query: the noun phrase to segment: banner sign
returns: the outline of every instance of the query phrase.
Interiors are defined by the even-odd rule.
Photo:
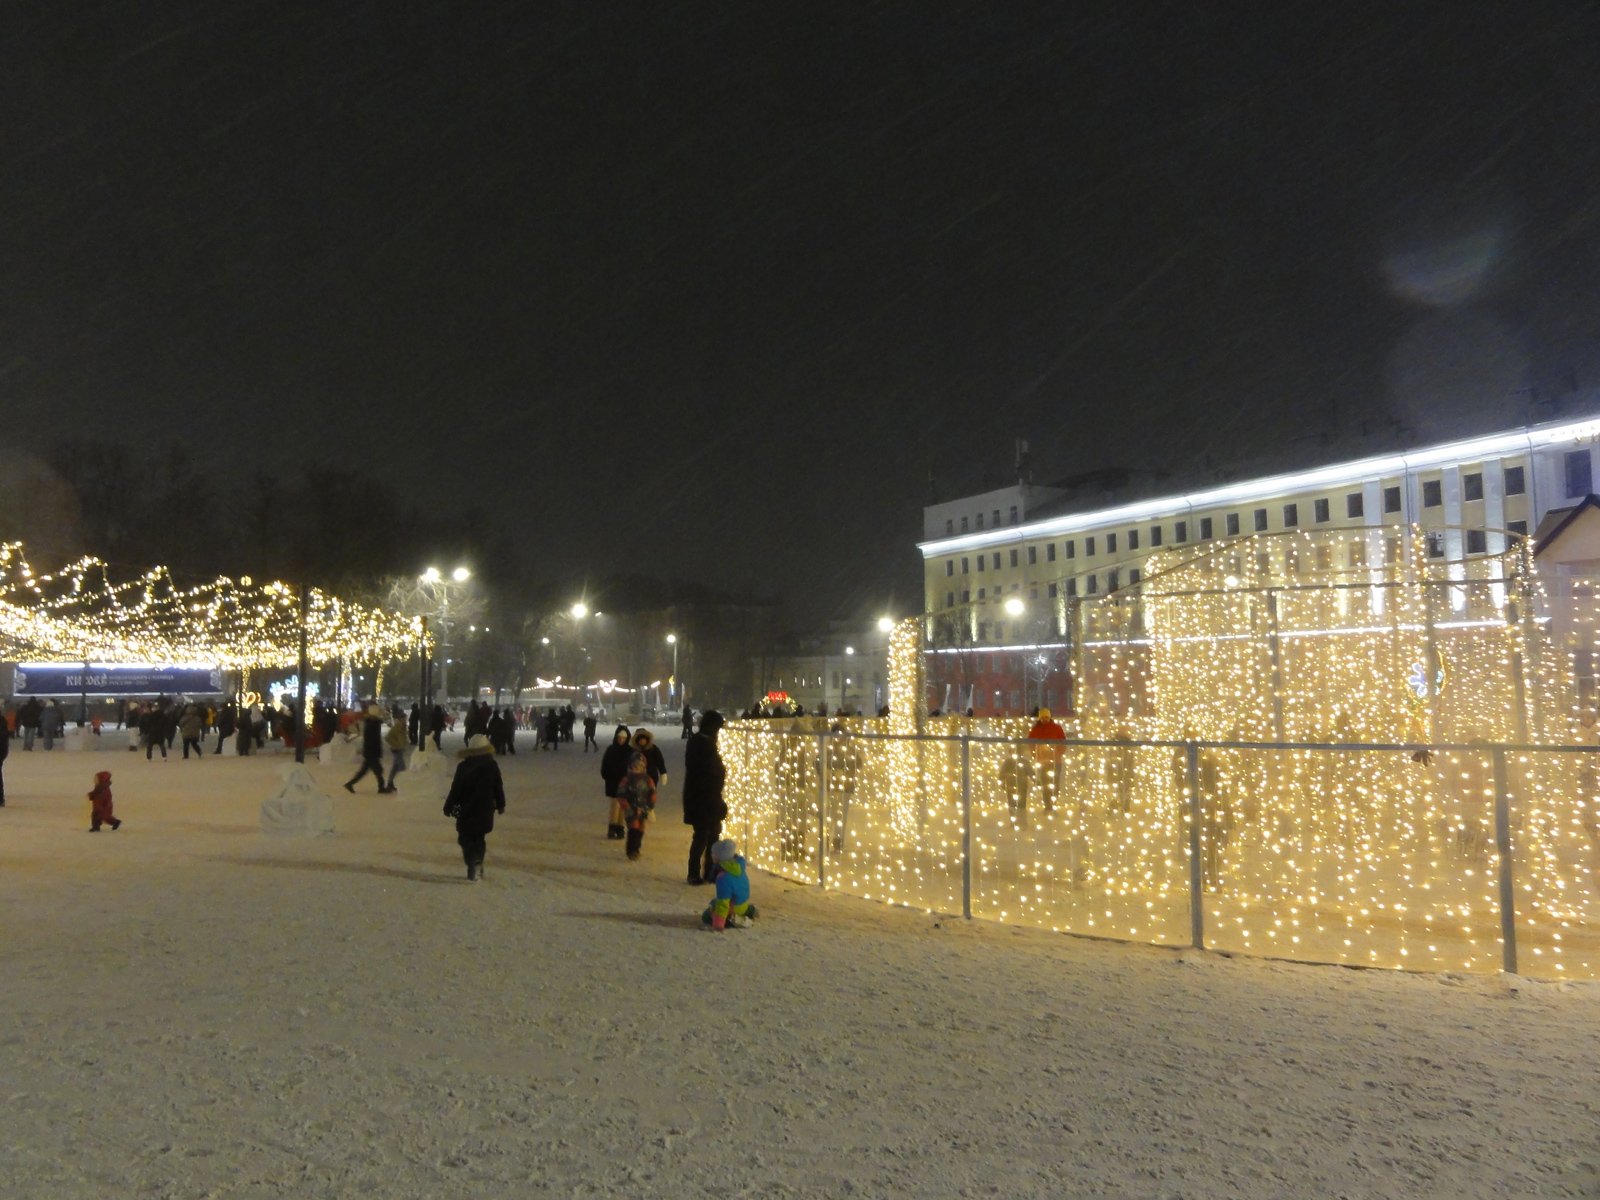
[[[51,696],[87,694],[93,696],[172,695],[217,695],[224,693],[224,673],[219,667],[201,665],[115,664],[90,663],[87,673],[83,664],[41,663],[18,663],[14,670],[13,694]]]

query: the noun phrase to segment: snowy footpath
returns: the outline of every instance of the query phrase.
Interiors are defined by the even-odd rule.
[[[699,926],[706,890],[686,888],[676,769],[638,864],[605,838],[597,755],[522,753],[504,764],[509,811],[490,840],[485,884],[466,884],[451,824],[432,801],[342,792],[338,768],[312,768],[335,802],[336,833],[312,840],[262,835],[259,804],[279,788],[282,757],[146,763],[140,754],[23,753],[13,744],[0,826],[0,1195],[10,1198],[170,1197],[875,1196],[1353,1197],[1600,1196],[1600,988],[1305,967],[1104,943],[897,910],[756,875],[757,927],[715,936]],[[97,769],[111,769],[122,830],[89,835],[87,792]],[[674,769],[682,743],[662,739]]]

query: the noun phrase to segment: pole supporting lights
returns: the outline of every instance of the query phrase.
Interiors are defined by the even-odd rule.
[[[678,691],[678,639],[676,633],[669,633],[666,637],[667,643],[673,647],[673,668],[669,688],[669,706],[673,699],[676,699]]]
[[[471,577],[470,571],[462,565],[455,568],[447,580],[437,567],[429,566],[420,577],[438,603],[441,635],[440,689],[448,701],[448,673],[451,623],[449,615],[450,586],[463,586]]]

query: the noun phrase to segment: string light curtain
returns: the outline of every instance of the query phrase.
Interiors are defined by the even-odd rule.
[[[1547,591],[1519,538],[1506,551],[1448,561],[1422,529],[1394,527],[1266,535],[1154,554],[1143,584],[1077,606],[1073,626],[1075,719],[1068,737],[1117,741],[1283,742],[1484,745],[1483,752],[1203,748],[1199,756],[1202,904],[1208,946],[1351,965],[1492,972],[1502,961],[1490,743],[1542,746],[1594,745],[1600,656],[1596,581],[1559,575]],[[1189,802],[1182,746],[1045,747],[1024,741],[1030,721],[924,717],[919,617],[891,642],[889,722],[851,722],[824,743],[759,737],[766,728],[826,729],[822,722],[733,722],[728,740],[732,826],[748,838],[753,860],[796,878],[815,879],[823,857],[830,885],[859,895],[950,912],[960,905],[962,811],[959,743],[877,741],[850,735],[867,731],[1015,738],[970,746],[973,915],[1075,932],[1182,945],[1190,933]],[[1506,755],[1520,970],[1555,977],[1600,977],[1600,818],[1593,756],[1519,751]],[[819,814],[818,762],[830,762],[827,811]]]
[[[293,666],[298,661],[300,630],[298,590],[283,582],[254,583],[247,575],[237,580],[224,577],[197,586],[179,585],[165,567],[154,568],[129,581],[114,582],[103,561],[87,556],[54,573],[36,573],[27,561],[22,543],[0,544],[0,636],[10,657],[49,661],[203,663],[244,670]],[[416,653],[423,641],[422,621],[342,600],[311,588],[306,615],[307,657],[315,663],[337,658],[356,664],[379,664]]]

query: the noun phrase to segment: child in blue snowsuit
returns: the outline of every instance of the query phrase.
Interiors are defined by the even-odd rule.
[[[716,899],[703,915],[703,920],[715,931],[721,931],[726,927],[740,928],[756,917],[756,910],[750,902],[750,882],[745,860],[736,853],[735,842],[725,839],[715,843],[710,852],[716,867]]]

